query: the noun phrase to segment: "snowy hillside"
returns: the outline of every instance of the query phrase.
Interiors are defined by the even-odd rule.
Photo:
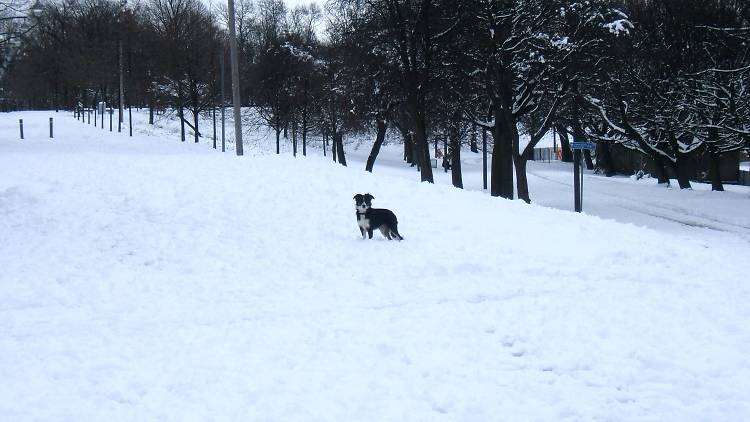
[[[750,287],[746,263],[750,244],[740,237],[729,246],[713,237],[691,237],[518,202],[495,199],[481,193],[419,183],[391,174],[367,174],[359,167],[343,168],[316,154],[303,158],[260,154],[238,157],[170,137],[141,134],[131,138],[81,124],[67,114],[58,113],[55,140],[46,139],[44,124],[49,113],[14,113],[0,117],[0,420],[160,420],[387,421],[618,420],[740,421],[750,419],[750,326]],[[375,195],[374,205],[395,211],[405,241],[360,240],[351,196],[362,191]],[[27,121],[27,140],[17,140],[17,119]]]

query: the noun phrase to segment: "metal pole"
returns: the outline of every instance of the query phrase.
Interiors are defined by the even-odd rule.
[[[582,164],[581,162],[580,180],[579,185],[580,183],[580,192],[579,205],[582,211],[583,186],[584,176],[583,168],[582,170],[583,162],[583,150],[581,156]]]
[[[233,99],[236,151],[237,156],[243,156],[243,150],[240,105],[239,78],[238,57],[235,21],[235,15],[234,0],[228,0],[229,29],[230,39],[230,55],[231,63],[232,83]]]
[[[225,64],[224,49],[223,47],[221,52],[220,71],[221,97],[221,138],[222,152],[225,152],[225,84],[224,77],[225,69],[224,71]]]
[[[557,144],[556,129],[557,128],[553,127],[553,150],[555,154],[555,157],[557,157]]]
[[[483,127],[482,143],[483,147],[482,161],[483,165],[483,189],[487,191],[488,184],[487,163],[488,165],[487,156],[487,129]]]
[[[53,119],[51,116],[49,119],[49,132],[50,136],[49,136],[52,140],[53,136]]]
[[[113,116],[113,110],[111,107],[109,110],[109,131],[112,132],[113,124],[112,120]]]
[[[577,148],[573,150],[573,191],[575,211],[577,212],[581,212],[581,150]]]
[[[125,122],[124,121],[124,73],[123,69],[124,65],[123,60],[123,54],[122,37],[120,33],[120,38],[118,41],[119,55],[118,53],[119,67],[119,107],[118,128],[118,132],[120,132],[120,124]],[[119,15],[118,20],[119,22]]]
[[[129,118],[129,136],[132,137],[132,112],[130,104],[128,108]]]
[[[19,119],[20,133],[20,139],[22,140],[24,139],[23,124],[23,119]]]

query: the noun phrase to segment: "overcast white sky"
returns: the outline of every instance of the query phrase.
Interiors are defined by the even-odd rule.
[[[290,8],[295,6],[296,5],[300,4],[304,4],[306,5],[313,2],[318,4],[318,5],[322,7],[324,2],[323,1],[307,0],[284,0],[285,2]]]
[[[283,0],[289,9],[290,9],[297,5],[306,5],[312,3],[316,3],[323,9],[326,0]],[[222,4],[226,6],[227,0],[202,0],[207,6],[212,7]],[[323,37],[324,27],[325,27],[324,22],[320,22],[316,31],[319,37]],[[255,2],[256,0],[252,0]]]
[[[306,5],[312,3],[316,3],[323,8],[325,0],[283,0],[290,9],[296,5],[302,4]],[[204,4],[217,4],[221,3],[225,4],[227,0],[203,0]]]

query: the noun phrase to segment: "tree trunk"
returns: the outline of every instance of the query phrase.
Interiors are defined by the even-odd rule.
[[[343,145],[343,136],[338,132],[334,134],[334,143],[336,146],[338,161],[342,166],[347,166],[345,156]]]
[[[689,155],[679,152],[677,154],[677,159],[675,164],[675,168],[677,175],[678,183],[681,189],[691,189],[690,177],[689,170]]]
[[[307,115],[306,106],[303,111],[302,120],[302,152],[303,156],[306,156],[306,150],[307,128]]]
[[[295,119],[292,123],[292,136],[293,152],[293,156],[296,157],[297,155],[297,123]]]
[[[421,181],[424,182],[434,183],[432,168],[430,164],[430,156],[426,133],[426,122],[423,114],[420,112],[415,114],[415,132],[414,136],[415,156],[417,160],[417,165],[420,167]]]
[[[503,113],[500,104],[493,105],[495,117],[495,124],[492,131],[494,142],[491,164],[491,171],[490,190],[491,196],[509,199],[513,199],[514,194],[513,181],[513,161],[512,146],[514,143],[514,131],[517,139],[517,129],[510,125],[514,120],[509,111]]]
[[[587,170],[593,170],[594,168],[594,164],[592,158],[591,150],[586,149],[585,151],[584,149],[584,159],[586,166]]]
[[[372,172],[374,165],[376,159],[383,142],[384,142],[387,126],[385,120],[381,119],[377,119],[376,123],[377,127],[377,133],[375,142],[368,157],[365,171]]]
[[[195,105],[193,110],[194,124],[194,141],[195,143],[199,143],[199,130],[198,126],[199,114],[198,107],[199,106]]]
[[[516,135],[512,147],[513,161],[516,174],[516,185],[518,198],[527,203],[531,203],[528,187],[527,172],[527,161],[533,157],[534,146],[538,143],[538,139],[536,139],[532,136],[529,143],[521,153],[520,148],[517,135]],[[535,127],[533,118],[531,127]]]
[[[192,82],[190,87],[191,91],[191,98],[192,106],[193,120],[194,128],[193,126],[194,136],[194,142],[197,143],[199,142],[199,128],[198,124],[200,107],[199,98],[198,87],[196,82]]]
[[[333,162],[337,162],[337,151],[336,138],[335,134],[334,134],[330,143],[331,151],[332,158]]]
[[[527,203],[531,203],[530,198],[526,169],[527,169],[527,162],[529,158],[529,154],[523,153],[525,154],[514,154],[514,162],[517,181],[516,181],[518,193],[518,198]]]
[[[458,128],[458,122],[454,122],[450,135],[451,151],[450,150],[451,158],[451,173],[453,186],[459,188],[463,189],[461,162],[461,149],[460,134]]]
[[[668,162],[675,171],[680,189],[691,189],[690,180],[689,155],[682,152],[681,151],[676,135],[674,130],[668,127],[667,134],[667,143],[674,153],[676,160]]]
[[[177,98],[179,110],[179,115],[181,127],[181,141],[183,142],[185,141],[184,108],[183,94],[182,85],[178,79],[177,86]]]
[[[479,152],[477,144],[477,127],[476,123],[472,123],[472,129],[470,141],[470,151],[474,153],[478,153]]]
[[[184,109],[182,104],[180,101],[179,108],[179,113],[181,128],[181,141],[184,142],[185,140],[185,134],[184,113]]]
[[[709,138],[707,143],[709,156],[709,176],[711,180],[712,187],[712,191],[724,191],[723,184],[720,172],[720,156],[721,156],[714,143],[719,141],[718,131],[715,129],[709,129]]]
[[[663,185],[670,186],[670,179],[666,167],[665,163],[666,159],[660,155],[657,155],[654,159],[654,165],[657,175],[657,180],[658,184]]]
[[[561,157],[561,162],[566,162],[573,163],[573,154],[570,145],[567,129],[561,125],[556,126],[556,131],[559,136],[560,141]]]
[[[712,191],[724,191],[723,184],[720,173],[720,155],[714,146],[709,144],[709,174],[711,181],[712,187]]]
[[[611,177],[616,173],[613,166],[609,143],[600,141],[596,145],[596,158],[597,156],[596,167],[604,173],[606,177]]]
[[[278,126],[275,128],[276,142],[276,154],[279,155],[280,153],[280,129]]]
[[[444,140],[443,151],[444,151],[442,163],[442,167],[444,168],[444,172],[447,173],[450,168],[451,168],[450,161],[451,158],[449,150],[448,137],[444,137],[443,140]]]
[[[401,131],[404,144],[404,159],[408,164],[412,165],[414,164],[413,147],[413,143],[411,138],[411,134],[409,132],[402,129]]]

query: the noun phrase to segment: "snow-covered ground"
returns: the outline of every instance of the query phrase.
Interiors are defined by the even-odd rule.
[[[180,143],[168,121],[148,129],[138,113],[134,138],[81,124],[64,112],[56,114],[55,140],[47,139],[48,112],[0,114],[0,420],[172,420],[384,421],[613,420],[743,421],[750,419],[750,289],[747,270],[750,192],[737,186],[724,193],[659,188],[653,182],[586,175],[583,215],[566,211],[572,202],[570,169],[560,163],[531,163],[531,205],[492,198],[481,191],[480,158],[466,154],[465,192],[450,187],[447,175],[436,172],[437,184],[418,184],[416,171],[403,166],[397,146],[386,147],[372,175],[361,170],[367,147],[348,152],[349,168],[334,165],[315,148],[306,159],[272,155],[270,133],[252,133],[245,158],[215,151],[205,144]],[[375,205],[395,210],[405,242],[359,239],[351,197],[360,191],[375,194]],[[24,118],[26,140],[18,140],[17,119]]]

